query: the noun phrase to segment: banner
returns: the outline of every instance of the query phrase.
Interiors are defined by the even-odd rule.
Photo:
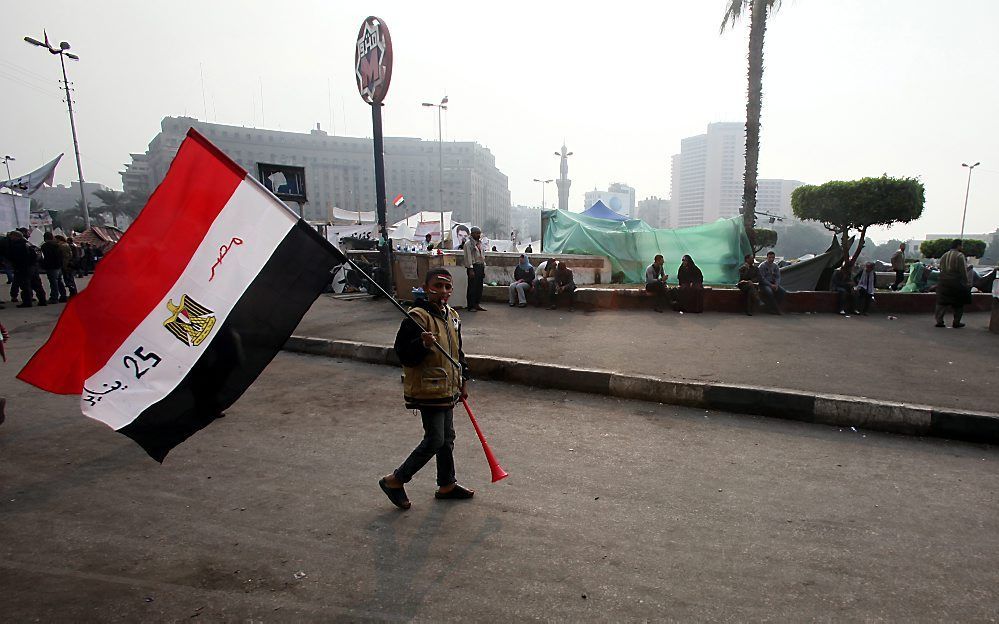
[[[31,227],[30,206],[30,198],[6,193],[0,193],[0,235],[4,235],[10,231],[22,227]]]
[[[36,191],[44,184],[50,186],[53,184],[55,170],[63,154],[61,154],[54,159],[40,168],[26,175],[6,181],[0,182],[0,188],[8,188],[22,195],[31,195]]]

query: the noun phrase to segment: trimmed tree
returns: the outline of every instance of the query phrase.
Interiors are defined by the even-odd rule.
[[[778,235],[776,231],[769,229],[759,229],[754,230],[756,235],[752,243],[752,246],[754,254],[758,254],[761,250],[768,248],[773,248],[777,245]]]
[[[925,240],[920,243],[920,253],[927,258],[939,258],[945,253],[950,250],[953,239],[947,238],[943,239]],[[984,256],[987,245],[985,241],[973,239],[963,239],[963,246],[964,254],[968,256],[980,258]]]
[[[890,226],[896,223],[907,223],[920,217],[924,206],[924,185],[916,178],[896,178],[885,175],[877,178],[865,178],[853,181],[833,181],[820,185],[808,185],[797,188],[792,194],[792,208],[794,215],[800,219],[818,221],[840,238],[843,249],[843,262],[854,264],[864,247],[868,228],[877,225]],[[851,258],[850,254],[850,243],[851,231],[857,231],[857,246]]]

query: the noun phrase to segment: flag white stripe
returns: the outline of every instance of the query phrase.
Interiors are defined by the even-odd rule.
[[[185,269],[168,293],[122,344],[104,367],[87,380],[81,399],[83,413],[117,430],[129,424],[146,409],[165,397],[182,382],[224,322],[233,307],[295,224],[298,219],[251,180],[243,179],[213,223]],[[167,301],[179,306],[183,294],[213,312],[215,322],[207,337],[197,346],[189,346],[168,330],[164,323],[172,316]],[[164,241],[163,247],[149,253],[170,253],[169,241]]]

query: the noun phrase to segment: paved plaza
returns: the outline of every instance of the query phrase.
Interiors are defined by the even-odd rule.
[[[0,385],[9,418],[0,428],[0,580],[7,621],[113,622],[206,621],[275,622],[388,621],[747,621],[986,621],[999,617],[999,451],[996,447],[858,431],[487,382],[474,382],[470,401],[509,478],[490,485],[488,468],[466,417],[456,413],[458,479],[479,491],[473,501],[434,502],[432,465],[408,486],[414,508],[403,513],[389,505],[375,481],[401,461],[420,436],[419,420],[402,407],[398,368],[282,353],[225,417],[174,450],[161,467],[129,440],[80,415],[77,398],[43,394],[12,377],[52,327],[37,317],[14,325]],[[748,322],[719,315],[687,319],[624,313],[626,328],[659,337],[670,323]],[[503,317],[498,308],[468,321],[470,348],[501,342],[486,321]],[[363,309],[375,311],[384,304],[321,301],[356,329]],[[539,312],[519,311],[523,323],[504,333],[536,333]],[[793,319],[748,319],[759,324],[813,322]],[[559,357],[581,353],[573,343]],[[604,323],[598,314],[577,322]],[[944,332],[950,340],[968,340],[955,332]],[[564,322],[547,331],[569,332]],[[851,322],[826,316],[824,323]]]

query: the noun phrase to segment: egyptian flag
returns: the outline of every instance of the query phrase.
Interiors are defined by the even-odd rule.
[[[100,263],[88,287],[67,304],[51,336],[17,377],[52,393],[80,395],[83,413],[130,437],[161,463],[171,449],[218,417],[235,402],[275,356],[330,279],[330,270],[346,261],[341,253],[200,134],[191,128],[165,178],[128,231]]]
[[[405,203],[405,199],[403,195],[399,194],[393,201],[393,206],[398,207]]]

